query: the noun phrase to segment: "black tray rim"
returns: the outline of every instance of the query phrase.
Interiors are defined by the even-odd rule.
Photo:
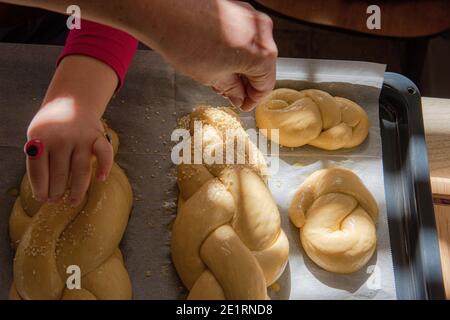
[[[445,293],[443,281],[438,240],[429,175],[428,161],[422,112],[421,97],[419,90],[413,82],[401,74],[386,72],[380,98],[380,109],[384,105],[390,105],[399,116],[403,117],[402,122],[403,131],[407,130],[407,134],[403,136],[399,134],[399,142],[408,145],[404,159],[401,159],[406,170],[401,170],[396,178],[392,177],[387,168],[392,161],[392,154],[387,154],[387,141],[383,138],[383,166],[389,229],[394,267],[397,295],[399,299],[445,299]],[[392,179],[401,179],[403,183],[407,181],[406,189],[410,191],[410,199],[405,199],[409,205],[409,211],[397,212],[391,211],[396,205],[390,192]],[[405,136],[409,140],[405,142]],[[398,218],[397,222],[392,218]],[[380,122],[382,121],[380,111]],[[383,137],[383,128],[381,133]]]

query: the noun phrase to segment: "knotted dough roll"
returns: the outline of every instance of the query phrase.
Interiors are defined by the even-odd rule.
[[[94,170],[88,192],[82,204],[75,208],[69,207],[67,194],[57,203],[40,203],[33,199],[31,188],[26,174],[22,180],[20,194],[15,203],[10,218],[10,235],[13,246],[16,250],[13,269],[14,277],[10,292],[10,299],[68,299],[72,300],[111,299],[131,299],[132,295],[130,280],[120,251],[118,247],[127,225],[132,205],[132,190],[126,175],[115,162],[110,174],[105,182],[101,182],[96,179]],[[72,265],[79,266],[81,273],[81,289],[70,289],[66,288],[67,268]],[[110,129],[106,129],[111,139],[116,154],[118,146],[118,136]]]
[[[369,124],[368,117],[365,111],[356,103],[347,99],[339,97],[333,97],[325,91],[310,89],[300,91],[282,88],[275,90],[265,98],[256,108],[256,123],[259,129],[268,129],[267,136],[271,138],[270,129],[279,129],[279,143],[284,146],[291,147],[298,147],[308,144],[322,149],[333,150],[344,148],[351,148],[359,145],[365,140],[368,134]]]
[[[173,262],[183,283],[190,291],[188,299],[267,299],[267,287],[276,281],[283,271],[288,261],[289,246],[286,236],[281,228],[279,211],[264,181],[263,173],[266,167],[263,157],[244,131],[236,114],[228,108],[214,108],[202,106],[196,109],[190,116],[187,127],[191,129],[191,139],[194,135],[194,121],[199,121],[202,126],[201,144],[206,153],[213,146],[215,151],[229,147],[234,148],[234,144],[228,143],[226,138],[227,130],[244,140],[243,158],[245,162],[241,164],[189,164],[178,165],[178,185],[180,191],[177,216],[173,226],[171,248]]]
[[[300,240],[307,255],[317,264],[325,270],[338,273],[351,273],[357,271],[367,263],[372,256],[376,248],[376,224],[378,217],[378,207],[376,201],[359,178],[352,171],[342,168],[331,168],[316,171],[303,182],[296,193],[289,208],[289,215],[292,223],[300,229]]]

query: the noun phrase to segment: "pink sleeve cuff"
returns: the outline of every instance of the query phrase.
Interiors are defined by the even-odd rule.
[[[138,42],[135,38],[124,32],[107,26],[86,20],[81,20],[81,29],[77,29],[71,30],[67,38],[65,47],[58,60],[57,65],[64,58],[69,55],[77,54],[89,56],[99,60],[110,66],[117,74],[119,81],[117,91],[123,85],[125,76],[128,68],[132,60],[137,48]]]

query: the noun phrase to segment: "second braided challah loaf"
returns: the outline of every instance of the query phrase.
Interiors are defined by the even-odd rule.
[[[270,139],[270,129],[279,129],[279,143],[284,146],[291,147],[298,147],[308,144],[322,149],[331,150],[354,147],[362,143],[368,135],[369,122],[367,114],[359,105],[352,101],[341,97],[334,97],[324,91],[312,89],[300,91],[282,88],[275,90],[262,101],[256,108],[256,124],[261,129],[269,129],[267,134]]]
[[[178,184],[180,191],[177,216],[172,231],[172,258],[177,271],[185,286],[190,290],[189,299],[267,299],[267,286],[275,282],[284,270],[288,260],[289,246],[286,236],[281,228],[279,211],[265,183],[262,174],[265,170],[265,164],[259,156],[250,156],[249,153],[258,151],[246,134],[241,125],[236,114],[228,108],[199,107],[190,116],[188,128],[194,129],[193,122],[197,120],[203,126],[202,144],[205,149],[211,144],[220,143],[219,148],[226,147],[226,131],[230,129],[235,134],[245,140],[245,163],[237,165],[231,164],[182,164],[178,166]],[[195,133],[191,130],[192,139]],[[255,163],[249,160],[254,159]]]

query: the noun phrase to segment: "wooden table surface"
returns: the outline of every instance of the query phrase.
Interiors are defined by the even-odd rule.
[[[425,97],[422,100],[425,131],[428,150],[431,183],[435,207],[434,205],[441,255],[442,270],[443,272],[447,299],[450,299],[450,99],[429,98]]]
[[[337,27],[364,33],[387,36],[406,37],[427,36],[441,32],[448,29],[450,25],[450,21],[448,13],[450,5],[449,0],[443,0],[387,1],[377,1],[382,15],[382,25],[381,29],[368,30],[366,22],[368,16],[367,9],[375,1],[367,0],[352,1],[346,0],[255,0],[259,3],[266,7],[290,17],[300,20],[322,25]]]

